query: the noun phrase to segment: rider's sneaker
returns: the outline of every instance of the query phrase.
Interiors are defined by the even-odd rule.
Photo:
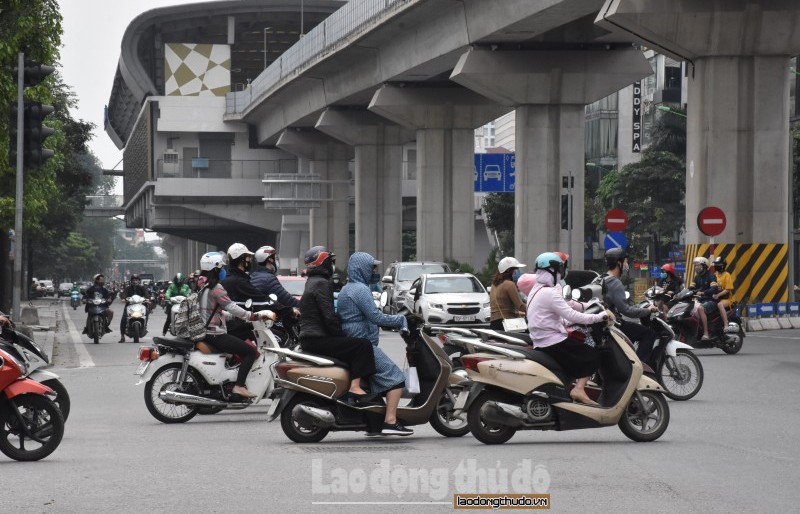
[[[384,423],[381,433],[383,435],[389,435],[408,436],[413,435],[414,431],[406,427],[397,421],[396,423],[392,424]]]
[[[124,337],[123,337],[117,342],[120,343],[124,343],[126,342]]]

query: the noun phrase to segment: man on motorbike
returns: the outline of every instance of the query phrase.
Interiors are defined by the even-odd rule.
[[[397,410],[405,383],[405,377],[403,373],[385,353],[378,347],[379,339],[379,326],[408,330],[406,319],[403,315],[386,315],[376,306],[369,285],[380,281],[380,276],[374,269],[379,263],[369,253],[357,252],[350,257],[348,265],[348,282],[341,290],[338,299],[338,313],[341,319],[343,332],[348,336],[368,339],[373,347],[376,372],[370,377],[370,394],[375,395],[386,395],[386,409],[384,422],[380,435],[412,435],[413,431],[400,423],[397,418]]]
[[[106,311],[106,322],[105,329],[106,333],[110,333],[110,323],[113,318],[113,312],[110,307],[110,306],[113,301],[113,293],[105,287],[105,276],[102,274],[96,274],[94,277],[94,284],[87,289],[84,294],[86,300],[90,300],[95,298],[98,294],[102,298],[104,298],[109,306]],[[87,318],[83,333],[86,334],[88,330],[89,321],[89,305],[87,302],[85,309],[87,313]]]
[[[170,301],[171,297],[176,296],[181,296],[188,297],[191,292],[185,277],[182,273],[178,272],[173,279],[172,283],[168,287],[165,292],[166,312],[166,320],[162,330],[162,336],[166,335],[171,323],[172,308]]]
[[[262,294],[268,296],[272,293],[276,295],[279,303],[284,306],[291,307],[296,309],[296,315],[299,316],[299,306],[300,302],[291,295],[281,284],[277,277],[276,250],[270,246],[262,246],[256,251],[254,256],[257,264],[257,269],[251,273],[251,284]]]
[[[251,261],[254,254],[242,243],[234,243],[228,248],[227,257],[228,266],[225,278],[220,282],[231,299],[242,307],[247,300],[251,299],[255,310],[264,309],[269,302],[268,296],[263,294],[252,285],[248,271],[251,265]],[[240,339],[254,341],[255,339],[250,325],[244,321],[235,319],[227,323],[228,333]]]
[[[125,331],[127,320],[127,307],[128,303],[127,299],[135,295],[145,298],[145,304],[147,304],[149,296],[149,292],[147,290],[141,283],[141,277],[137,274],[132,274],[130,281],[130,285],[124,289],[123,298],[125,301],[125,306],[122,311],[120,326],[121,337],[118,343],[125,343]],[[145,323],[146,325],[149,318],[149,310],[148,308]]]
[[[654,305],[648,308],[641,308],[630,305],[626,302],[625,288],[620,279],[621,275],[629,270],[628,256],[625,251],[620,248],[613,248],[605,252],[606,263],[608,271],[603,280],[606,286],[605,300],[613,313],[619,317],[620,314],[630,318],[644,318],[659,310]],[[654,331],[640,324],[622,320],[620,330],[633,342],[638,342],[637,354],[641,361],[648,363],[657,335]]]
[[[693,283],[688,287],[700,294],[697,305],[693,311],[700,319],[704,333],[700,340],[706,341],[710,339],[708,324],[708,314],[718,309],[715,297],[720,291],[718,285],[716,276],[710,271],[708,258],[702,257],[697,257],[693,259],[694,269]],[[727,326],[727,315],[724,319],[726,323],[722,326]]]

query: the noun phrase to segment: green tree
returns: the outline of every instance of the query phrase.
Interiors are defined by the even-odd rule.
[[[651,139],[647,149],[651,151],[665,151],[674,154],[685,162],[687,142],[685,111],[673,107],[670,112],[658,116],[654,124],[651,134]]]
[[[484,199],[483,208],[486,215],[487,224],[490,229],[496,232],[498,239],[501,255],[511,255],[514,253],[515,205],[515,195],[508,193],[488,193]]]

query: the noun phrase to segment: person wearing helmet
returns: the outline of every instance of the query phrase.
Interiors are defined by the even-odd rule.
[[[673,296],[681,290],[682,286],[682,281],[677,272],[673,264],[668,263],[661,266],[661,271],[660,278],[662,279],[661,286],[666,294]]]
[[[134,295],[138,295],[146,299],[150,297],[147,290],[141,283],[141,277],[137,274],[132,274],[130,281],[130,285],[124,289],[123,298],[127,307],[127,299]],[[120,323],[120,331],[121,335],[118,343],[125,343],[125,329],[127,321],[127,309],[123,307]],[[146,325],[149,318],[149,308],[148,306],[145,323]],[[146,306],[149,302],[145,299]]]
[[[179,296],[188,297],[191,293],[186,277],[183,273],[177,272],[172,282],[168,287],[165,292],[164,298],[167,304],[166,313],[166,320],[163,326],[162,332],[162,336],[166,335],[171,322],[172,309],[170,305],[170,299],[174,296]]]
[[[381,263],[368,253],[356,252],[348,259],[348,282],[342,289],[338,298],[338,313],[341,319],[343,331],[350,337],[364,338],[370,341],[374,351],[375,372],[370,378],[370,391],[372,395],[386,395],[386,411],[380,435],[413,435],[413,430],[406,427],[397,419],[397,410],[405,384],[405,376],[401,369],[379,347],[379,326],[399,329],[404,332],[408,330],[406,318],[402,315],[386,315],[376,306],[369,285],[379,282],[381,277],[374,269]],[[367,435],[379,435],[373,432]]]
[[[228,333],[225,312],[235,319],[247,321],[275,319],[275,313],[269,310],[263,310],[252,313],[244,309],[231,299],[221,283],[226,277],[225,262],[225,255],[220,252],[208,252],[201,257],[201,276],[205,278],[205,284],[198,293],[200,312],[206,327],[206,335],[205,342],[221,352],[234,354],[240,357],[241,361],[232,393],[247,398],[252,398],[256,396],[246,388],[246,379],[255,361],[257,354],[257,349],[240,338]]]
[[[537,257],[535,266],[536,276],[536,284],[530,291],[527,301],[527,315],[529,332],[534,347],[549,355],[572,377],[576,379],[576,383],[570,392],[570,396],[574,401],[589,405],[598,405],[585,393],[585,387],[592,373],[599,367],[600,357],[596,349],[576,340],[568,338],[564,320],[577,324],[589,325],[608,319],[607,313],[589,314],[580,312],[569,306],[563,297],[560,282],[564,272],[564,261],[553,252],[545,252]]]
[[[308,278],[300,303],[300,337],[302,349],[307,352],[333,357],[347,362],[350,368],[351,385],[344,401],[357,401],[365,398],[367,394],[361,386],[361,378],[367,379],[376,372],[373,347],[368,339],[348,337],[342,329],[340,319],[334,308],[334,301],[331,280],[334,271],[335,255],[323,246],[314,246],[307,251],[304,259]]]
[[[490,328],[497,330],[504,330],[503,320],[525,316],[525,306],[520,297],[520,293],[516,283],[521,274],[521,268],[527,267],[513,257],[504,257],[498,264],[498,268],[492,279],[492,285],[490,293]]]
[[[605,301],[616,315],[620,314],[629,318],[644,318],[659,310],[654,304],[648,308],[640,308],[627,304],[625,293],[625,288],[620,279],[621,275],[629,269],[628,256],[626,252],[620,248],[613,248],[605,252],[607,273],[603,280],[606,286]],[[654,331],[638,323],[622,320],[620,330],[633,342],[638,342],[636,353],[642,362],[649,362],[652,351],[657,335]]]
[[[224,279],[220,281],[231,300],[243,307],[248,299],[252,300],[254,309],[258,310],[266,307],[270,302],[268,297],[252,285],[249,271],[254,254],[244,244],[234,243],[227,250],[227,273]],[[244,340],[255,340],[251,325],[244,321],[233,319],[227,325],[228,333]]]
[[[717,279],[717,286],[720,291],[716,293],[711,297],[716,301],[723,322],[723,326],[728,330],[728,324],[727,309],[730,304],[729,299],[732,294],[734,286],[732,276],[727,270],[727,263],[723,257],[719,256],[714,259],[713,265],[714,267],[714,273]],[[731,327],[730,330],[732,331],[737,329]]]
[[[707,258],[700,256],[693,258],[694,272],[693,281],[689,287],[699,294],[698,303],[693,312],[700,319],[703,330],[703,335],[700,340],[706,341],[710,339],[708,324],[708,314],[718,309],[715,297],[719,290],[716,276],[710,270],[710,264]],[[727,315],[724,319],[726,321],[723,326],[727,326]]]
[[[334,293],[339,293],[344,285],[342,282],[341,277],[339,273],[334,271],[331,281],[332,282],[332,286]]]
[[[262,294],[268,296],[272,294],[276,294],[279,304],[295,309],[295,315],[299,317],[299,301],[284,288],[276,276],[278,268],[276,258],[276,249],[270,246],[263,246],[256,251],[254,256],[257,265],[256,270],[251,273],[251,284]]]
[[[111,333],[110,324],[113,319],[113,312],[110,307],[115,294],[105,287],[105,276],[102,274],[96,274],[93,278],[93,285],[87,288],[84,294],[85,300],[93,299],[98,295],[102,298],[106,299],[106,302],[109,306],[106,311],[106,316],[107,320],[105,328],[105,333]],[[87,313],[87,318],[85,326],[83,330],[83,334],[87,334],[89,322],[89,317],[88,313],[89,309],[89,305],[87,301],[85,309]]]

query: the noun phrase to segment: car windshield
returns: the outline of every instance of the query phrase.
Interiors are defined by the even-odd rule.
[[[426,281],[424,293],[428,294],[451,293],[481,293],[485,292],[483,286],[473,277],[439,277],[435,278],[430,278]]]
[[[288,293],[294,296],[302,296],[305,286],[306,280],[280,280],[281,284]]]
[[[404,265],[399,268],[398,275],[398,281],[403,282],[408,282],[413,281],[420,277],[422,274],[437,273],[443,273],[449,271],[441,264],[412,264],[408,265]]]

